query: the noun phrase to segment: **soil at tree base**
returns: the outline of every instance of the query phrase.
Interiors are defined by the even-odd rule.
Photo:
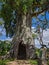
[[[29,64],[31,63],[27,60],[17,60],[9,62],[8,61],[7,65],[35,65],[33,64]]]

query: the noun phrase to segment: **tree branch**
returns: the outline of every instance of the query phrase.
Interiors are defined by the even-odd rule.
[[[49,7],[46,8],[41,11],[37,12],[36,12],[30,15],[32,16],[30,17],[37,16],[45,11],[47,11],[49,8]]]
[[[49,5],[49,2],[46,2],[42,4],[38,3],[33,4],[32,6],[35,7],[35,6],[40,7],[44,5]]]
[[[37,16],[45,11],[47,11],[49,9],[48,4],[49,6],[49,2],[47,2],[43,4],[34,4],[33,7],[37,6],[38,7],[40,8],[41,7],[44,5],[46,5],[46,8],[42,10],[31,14],[32,18],[33,16]]]

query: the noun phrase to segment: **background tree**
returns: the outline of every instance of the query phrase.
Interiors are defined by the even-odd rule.
[[[46,55],[45,55],[46,54],[46,49],[44,50],[44,47],[46,47],[47,48],[47,46],[44,44],[44,42],[43,42],[43,35],[44,33],[43,33],[44,30],[47,30],[47,28],[49,28],[49,19],[47,19],[47,11],[44,14],[43,13],[39,17],[36,17],[36,23],[34,23],[36,25],[36,32],[38,34],[38,39],[41,46],[41,49],[40,49],[41,52],[40,53],[41,56],[41,59],[42,59],[43,63],[45,63],[46,64],[47,61],[46,61]],[[43,60],[44,57],[44,60]],[[42,49],[42,51],[41,50]],[[42,52],[42,53],[41,53]]]

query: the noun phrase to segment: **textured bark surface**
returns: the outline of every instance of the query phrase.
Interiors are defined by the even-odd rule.
[[[22,41],[23,42],[21,43],[26,45],[26,58],[33,58],[34,56],[34,51],[35,53],[34,47],[33,38],[32,38],[31,25],[31,19],[32,19],[30,15],[29,14],[27,15],[19,16],[17,20],[16,27],[16,32],[13,38],[12,43],[12,50],[13,48],[12,52],[14,57],[17,58],[18,54],[18,50],[20,42]]]
[[[47,50],[45,46],[42,50],[42,56],[41,60],[42,58],[42,63],[43,65],[47,65],[46,54],[46,50]]]

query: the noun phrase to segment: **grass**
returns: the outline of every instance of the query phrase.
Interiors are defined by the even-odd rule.
[[[29,60],[30,64],[34,64],[37,65],[39,63],[35,60]]]

